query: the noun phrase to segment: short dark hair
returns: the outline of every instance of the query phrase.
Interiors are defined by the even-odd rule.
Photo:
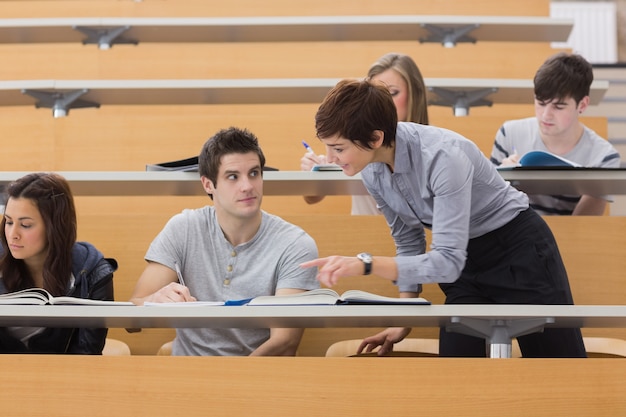
[[[205,142],[199,155],[199,174],[211,180],[214,186],[217,186],[217,179],[222,157],[229,154],[236,153],[244,154],[252,152],[258,155],[262,171],[265,165],[265,158],[256,136],[246,129],[242,129],[234,127],[220,130]]]
[[[14,181],[7,187],[8,203],[13,199],[27,199],[32,201],[36,206],[45,225],[48,253],[44,262],[43,273],[44,288],[54,295],[64,295],[72,273],[72,264],[71,253],[77,238],[77,223],[76,212],[73,198],[68,181],[58,174],[40,172],[26,175]],[[0,241],[2,245],[3,253],[0,263],[0,270],[7,289],[11,291],[33,287],[34,281],[23,261],[13,258],[8,247],[5,231],[6,218],[4,216],[0,222],[2,230]]]
[[[391,147],[394,142],[398,122],[396,109],[391,94],[383,83],[370,80],[354,80],[346,79],[339,82],[327,95],[320,106],[315,117],[316,136],[321,139],[337,135],[350,140],[358,147],[366,149],[372,149],[371,142],[376,140],[373,133],[376,129],[384,132],[383,146]]]
[[[560,52],[548,58],[537,71],[534,80],[534,90],[535,98],[541,102],[547,102],[556,99],[573,98],[577,104],[586,96],[590,94],[590,87],[593,81],[593,70],[592,66],[586,59],[579,55]]]

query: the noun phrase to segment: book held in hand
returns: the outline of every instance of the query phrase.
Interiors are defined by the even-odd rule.
[[[545,151],[538,150],[534,151],[531,151],[523,155],[520,160],[520,166],[525,167],[557,166],[566,167],[580,167],[581,165],[552,153]]]
[[[31,288],[23,290],[4,294],[0,294],[0,305],[86,305],[111,306],[134,305],[131,301],[116,301],[96,300],[65,296],[54,297],[47,290],[40,288]]]
[[[552,153],[540,150],[536,150],[528,152],[521,157],[518,164],[514,166],[501,166],[497,168],[500,170],[504,170],[511,169],[516,167],[529,168],[554,167],[569,168],[578,168],[583,167],[577,163]]]
[[[419,305],[428,305],[431,303],[423,298],[400,298],[383,296],[359,290],[349,290],[340,295],[334,290],[327,288],[322,288],[288,295],[264,296],[255,297],[246,304],[252,306],[259,305],[340,305],[369,304],[373,305],[380,304],[395,304],[400,305],[404,304]]]

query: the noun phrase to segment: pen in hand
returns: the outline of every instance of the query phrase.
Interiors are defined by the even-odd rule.
[[[304,141],[302,141],[302,143],[306,150],[310,153],[315,154],[314,150]]]
[[[302,143],[307,151],[305,155],[301,159],[301,169],[305,171],[309,171],[313,169],[316,165],[325,164],[327,159],[322,155],[317,155],[313,149],[303,140]]]
[[[181,270],[177,262],[175,262],[175,269],[178,279],[179,283],[184,286],[186,286],[184,282]]]

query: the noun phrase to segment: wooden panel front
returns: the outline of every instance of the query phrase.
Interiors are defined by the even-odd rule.
[[[195,17],[199,16],[208,17],[256,16],[341,15],[409,14],[426,15],[432,14],[451,15],[524,16],[549,16],[549,0],[528,0],[523,3],[517,2],[504,2],[497,0],[477,0],[470,3],[463,0],[431,0],[416,2],[412,0],[388,0],[381,10],[381,2],[374,0],[361,0],[357,2],[348,1],[320,0],[303,4],[287,0],[273,0],[260,3],[255,0],[240,0],[222,3],[218,8],[213,3],[202,0],[186,0],[182,2],[174,0],[153,0],[141,2],[129,0],[95,0],[75,2],[71,0],[37,1],[3,0],[0,4],[0,11],[3,18],[65,17]]]
[[[274,417],[416,415],[484,417],[517,416],[553,417],[568,416],[616,416],[626,414],[626,402],[621,385],[626,368],[626,361],[618,359],[463,359],[425,358],[232,358],[167,357],[21,356],[10,355],[0,357],[5,383],[0,393],[4,414],[8,416],[152,416],[247,416],[251,414]]]

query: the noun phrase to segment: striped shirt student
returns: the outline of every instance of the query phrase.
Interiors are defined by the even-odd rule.
[[[538,150],[546,151],[588,168],[620,168],[620,156],[617,150],[607,141],[583,124],[579,119],[589,105],[589,96],[593,75],[592,65],[581,56],[562,52],[554,55],[547,59],[538,70],[534,78],[534,98],[535,117],[505,122],[497,132],[490,159],[496,166],[514,166],[518,164],[521,157],[529,151]],[[573,195],[529,195],[530,206],[541,215],[601,215],[605,213],[607,201],[611,201],[610,196]]]
[[[537,118],[532,117],[524,119],[508,121],[503,124],[497,134],[490,160],[497,165],[501,165],[502,161],[516,153],[520,158],[528,152],[535,150],[549,151],[542,139]],[[576,144],[569,152],[559,155],[564,158],[585,167],[602,168],[620,168],[620,154],[609,142],[587,127],[582,125],[582,135]],[[573,215],[583,196],[578,195],[529,195],[530,206],[542,215]],[[610,196],[604,196],[603,202],[611,201]],[[603,208],[601,215],[604,211],[604,203]]]

